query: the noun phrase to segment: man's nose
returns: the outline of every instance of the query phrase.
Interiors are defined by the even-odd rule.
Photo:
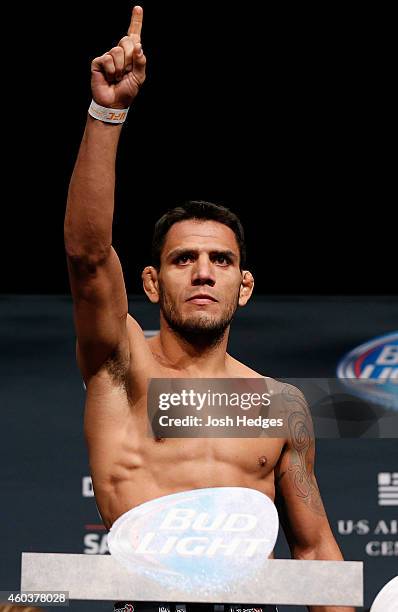
[[[214,286],[216,280],[215,278],[213,264],[207,256],[200,256],[196,261],[192,269],[192,285],[205,285]]]

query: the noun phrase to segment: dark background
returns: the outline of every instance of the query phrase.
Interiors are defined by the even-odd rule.
[[[114,243],[123,263],[128,293],[141,293],[140,271],[149,261],[149,248],[153,223],[166,209],[185,199],[205,199],[225,204],[239,214],[246,228],[250,269],[255,273],[257,294],[396,294],[393,271],[396,258],[392,158],[389,148],[391,129],[391,77],[388,73],[388,14],[328,5],[320,8],[274,4],[265,8],[259,2],[159,2],[144,0],[143,46],[148,59],[147,82],[130,111],[119,148]],[[5,21],[12,44],[3,75],[7,90],[3,127],[12,129],[4,184],[6,220],[2,231],[3,264],[2,293],[69,293],[63,245],[63,219],[68,185],[91,97],[89,81],[91,59],[113,47],[126,32],[133,3],[125,1],[92,5],[74,0],[67,3],[32,3],[12,6],[13,21]]]

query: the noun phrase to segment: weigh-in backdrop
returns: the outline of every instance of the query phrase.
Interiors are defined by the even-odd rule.
[[[95,507],[82,428],[83,421],[84,389],[75,361],[75,340],[70,296],[3,296],[0,303],[1,321],[1,477],[1,513],[0,590],[19,588],[21,551],[107,554],[105,533]],[[233,323],[229,353],[265,375],[280,378],[336,378],[338,366],[340,377],[361,376],[368,381],[363,409],[363,420],[381,414],[394,421],[397,407],[397,360],[398,297],[260,296],[238,312]],[[369,607],[380,588],[398,573],[398,439],[385,433],[365,435],[371,428],[359,426],[359,438],[345,434],[317,439],[316,473],[332,528],[347,560],[363,560],[365,564],[365,604]],[[129,310],[149,334],[158,328],[158,311],[143,298],[130,297]],[[109,602],[71,602],[71,610],[111,610]],[[277,548],[277,556],[288,556],[286,544],[281,534]]]

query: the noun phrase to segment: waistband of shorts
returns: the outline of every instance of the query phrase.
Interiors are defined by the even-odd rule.
[[[161,602],[121,602],[119,601],[114,603],[114,612],[278,612],[278,608],[272,604],[221,604],[199,603],[183,603],[179,604],[174,602],[173,603]]]

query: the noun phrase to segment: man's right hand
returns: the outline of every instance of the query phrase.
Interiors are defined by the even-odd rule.
[[[143,8],[136,5],[133,9],[128,34],[119,41],[118,45],[101,56],[94,59],[91,65],[91,81],[92,95],[95,102],[104,107],[120,109],[129,107],[145,80],[146,59],[141,46],[141,32],[143,17]]]

